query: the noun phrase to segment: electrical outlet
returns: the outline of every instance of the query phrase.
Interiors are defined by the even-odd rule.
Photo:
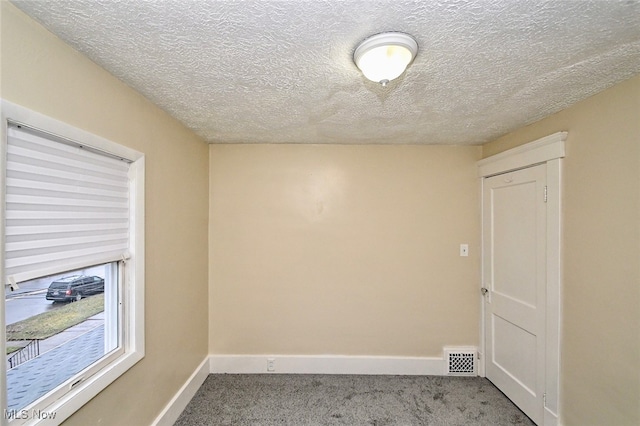
[[[268,358],[267,361],[267,371],[270,372],[275,372],[275,358]]]
[[[469,254],[469,245],[467,244],[460,244],[460,256],[463,257],[467,257]]]

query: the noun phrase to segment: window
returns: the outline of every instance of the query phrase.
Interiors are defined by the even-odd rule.
[[[0,316],[4,336],[0,341],[1,351],[13,351],[7,358],[7,368],[1,374],[3,421],[12,425],[33,423],[53,418],[56,424],[68,417],[144,356],[144,156],[135,151],[8,102],[2,101],[2,179],[0,187],[2,202],[2,248],[0,256],[0,275],[5,281],[5,297]]]

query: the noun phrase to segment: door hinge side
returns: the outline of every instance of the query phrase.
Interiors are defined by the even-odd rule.
[[[545,184],[544,189],[544,202],[547,203],[548,199],[548,188]]]
[[[547,402],[546,400],[547,396],[546,392],[544,393],[543,394],[543,404],[545,408],[547,406]]]

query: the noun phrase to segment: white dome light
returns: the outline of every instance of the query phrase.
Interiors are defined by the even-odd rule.
[[[354,53],[354,61],[365,77],[372,81],[381,83],[384,87],[390,81],[400,76],[416,56],[418,49],[417,41],[407,34],[398,32],[388,32],[372,36],[364,40],[356,49]]]

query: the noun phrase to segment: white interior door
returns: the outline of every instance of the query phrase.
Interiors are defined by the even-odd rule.
[[[546,268],[546,164],[485,178],[483,182],[483,230],[484,234],[483,281],[486,290],[484,316],[485,326],[486,376],[537,424],[544,424]]]

